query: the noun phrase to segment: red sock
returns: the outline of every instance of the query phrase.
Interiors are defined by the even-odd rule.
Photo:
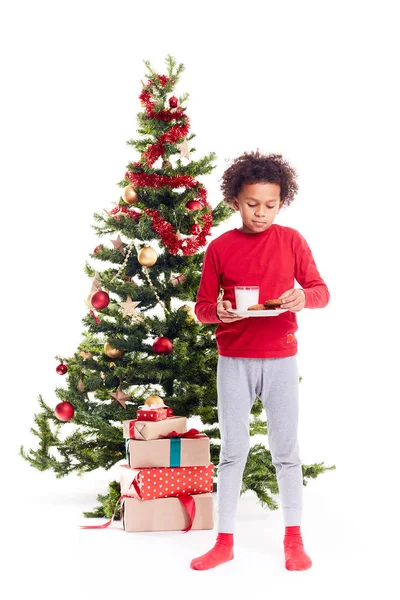
[[[225,562],[232,560],[234,556],[233,549],[233,533],[219,533],[214,547],[209,551],[203,555],[192,560],[190,564],[190,568],[197,570],[207,570],[215,567]]]
[[[285,559],[285,565],[287,570],[304,570],[309,569],[312,565],[312,561],[305,551],[303,545],[302,537],[300,531],[300,526],[287,526],[285,529],[284,545]]]

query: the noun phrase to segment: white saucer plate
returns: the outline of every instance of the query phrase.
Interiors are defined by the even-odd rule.
[[[273,317],[288,311],[288,309],[262,310],[241,310],[229,309],[226,311],[235,314],[239,316],[248,317]]]

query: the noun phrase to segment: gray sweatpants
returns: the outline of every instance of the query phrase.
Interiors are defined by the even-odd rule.
[[[218,400],[218,416],[221,438],[220,462],[218,468],[218,532],[233,533],[235,529],[236,514],[243,473],[250,445],[249,426],[250,411],[256,396],[260,397],[266,412],[268,428],[268,443],[276,473],[285,527],[301,525],[303,476],[297,438],[298,418],[298,373],[296,356],[270,359],[256,358],[235,358],[219,356],[217,374]]]

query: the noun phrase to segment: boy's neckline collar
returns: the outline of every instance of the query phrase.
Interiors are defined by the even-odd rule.
[[[274,226],[276,224],[272,223],[266,230],[258,233],[249,233],[241,231],[238,227],[233,230],[242,236],[251,237],[252,237],[256,238],[266,236]]]

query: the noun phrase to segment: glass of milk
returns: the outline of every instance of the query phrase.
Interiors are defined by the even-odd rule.
[[[236,309],[240,311],[245,311],[251,306],[259,303],[259,286],[236,286],[235,289]]]

